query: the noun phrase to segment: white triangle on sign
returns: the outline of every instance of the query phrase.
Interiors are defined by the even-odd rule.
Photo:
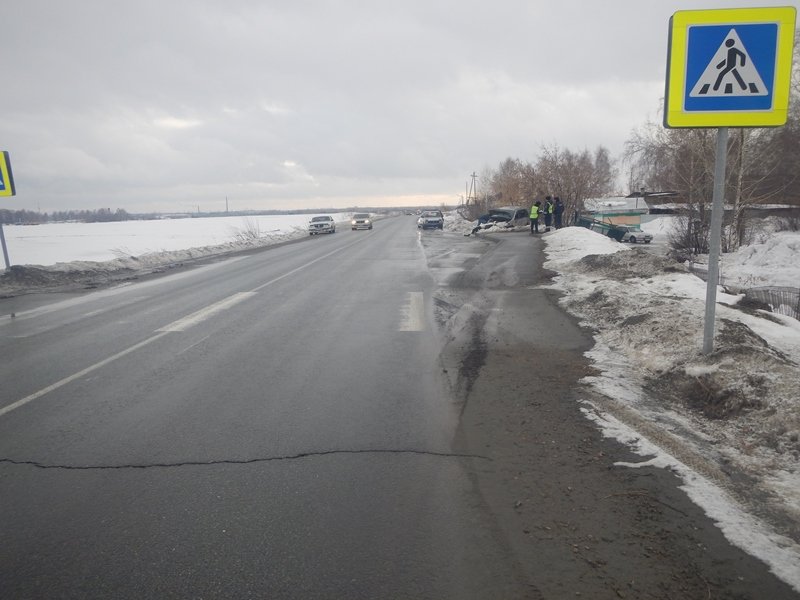
[[[690,93],[692,98],[716,97],[767,96],[769,92],[745,48],[735,29],[731,29]]]

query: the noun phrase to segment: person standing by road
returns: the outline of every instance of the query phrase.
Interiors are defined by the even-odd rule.
[[[555,228],[559,229],[563,226],[562,221],[564,209],[564,205],[559,196],[555,196],[554,214]]]
[[[539,233],[538,225],[539,221],[539,215],[541,204],[539,200],[535,201],[530,210],[530,220],[531,234]]]
[[[552,197],[548,195],[545,200],[545,203],[543,208],[544,212],[545,232],[549,232],[551,227],[554,208]]]

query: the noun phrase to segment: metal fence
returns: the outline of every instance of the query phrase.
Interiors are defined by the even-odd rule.
[[[756,300],[770,306],[772,312],[782,314],[800,320],[800,288],[786,287],[760,287],[745,290],[745,297],[752,300]]]
[[[762,287],[743,289],[727,285],[725,278],[720,275],[718,285],[727,286],[732,293],[744,293],[746,299],[755,301],[769,306],[771,312],[788,316],[800,321],[800,288],[788,287]],[[702,269],[690,264],[690,271],[705,281],[707,281],[708,274],[704,264]]]

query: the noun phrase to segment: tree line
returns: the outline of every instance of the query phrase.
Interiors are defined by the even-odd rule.
[[[612,194],[618,185],[619,169],[625,173],[626,194],[641,190],[677,192],[677,201],[685,203],[691,216],[687,232],[697,253],[705,251],[713,190],[716,129],[665,129],[661,122],[648,121],[630,133],[622,156],[614,160],[606,148],[599,146],[593,153],[586,150],[576,152],[554,146],[544,147],[532,163],[513,158],[506,159],[495,169],[487,168],[482,172],[479,186],[466,200],[468,216],[472,218],[489,207],[503,205],[528,206],[545,195],[560,196],[567,206],[567,214],[584,209],[583,201]],[[723,244],[726,251],[735,250],[747,237],[747,208],[768,202],[800,205],[800,42],[800,31],[795,42],[789,116],[786,126],[775,128],[731,128],[728,145],[728,162],[725,185],[725,201],[730,208],[730,218],[725,230]]]
[[[112,210],[107,208],[92,210],[77,210],[57,211],[50,213],[41,213],[36,211],[0,209],[0,221],[4,224],[23,224],[27,225],[60,222],[109,222],[130,220],[136,218],[123,209]]]

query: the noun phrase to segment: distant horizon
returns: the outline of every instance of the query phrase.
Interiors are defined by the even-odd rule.
[[[338,212],[368,211],[372,212],[403,211],[428,207],[433,207],[437,208],[444,207],[450,210],[456,208],[460,204],[438,204],[428,203],[424,204],[388,206],[371,206],[355,205],[343,207],[322,207],[279,209],[246,209],[215,211],[202,210],[196,211],[139,211],[133,212],[123,207],[114,207],[68,209],[61,209],[46,211],[25,208],[15,209],[0,207],[0,211],[16,212],[23,211],[43,216],[58,213],[79,213],[83,212],[95,214],[103,210],[108,210],[114,215],[119,209],[131,216],[156,215],[177,215],[189,217],[208,216],[218,217],[223,216],[262,215],[285,215],[319,213]]]

